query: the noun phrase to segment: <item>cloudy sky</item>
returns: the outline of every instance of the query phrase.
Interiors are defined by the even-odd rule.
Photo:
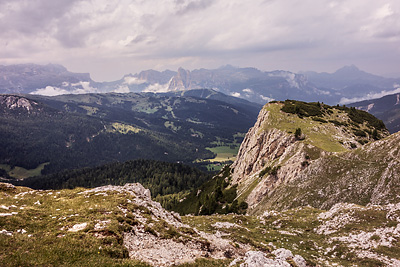
[[[354,64],[366,71],[382,75],[400,75],[400,0],[253,0],[249,1],[235,0],[32,0],[0,0],[0,65],[23,63],[60,63],[75,72],[90,72],[93,79],[97,81],[117,80],[127,73],[134,73],[144,69],[175,70],[181,66],[187,69],[214,68],[228,64],[241,67],[255,67],[265,71],[280,69],[292,71],[312,70],[332,72],[345,65]]]

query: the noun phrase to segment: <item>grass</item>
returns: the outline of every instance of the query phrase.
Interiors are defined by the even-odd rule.
[[[216,154],[217,154],[215,158],[211,159],[210,162],[222,162],[226,161],[233,160],[235,159],[239,149],[239,146],[237,145],[231,144],[233,145],[227,146],[208,147],[205,149],[207,149]]]
[[[252,250],[261,250],[271,257],[270,252],[276,248],[285,248],[291,250],[294,255],[301,255],[310,266],[332,266],[336,264],[343,266],[381,266],[382,262],[370,258],[362,259],[358,258],[353,249],[343,242],[329,240],[331,236],[341,236],[362,231],[373,231],[380,227],[394,227],[398,224],[395,218],[390,219],[386,211],[374,206],[354,211],[340,211],[349,214],[357,220],[343,227],[336,233],[329,235],[318,234],[315,230],[323,224],[324,220],[318,219],[318,215],[325,211],[310,207],[306,207],[270,213],[264,217],[234,214],[203,216],[183,216],[181,221],[190,227],[176,229],[161,219],[157,221],[152,220],[150,210],[126,201],[131,197],[125,193],[109,192],[105,195],[96,193],[78,194],[85,189],[35,191],[20,187],[13,189],[0,187],[0,203],[10,208],[7,212],[18,212],[14,216],[0,216],[0,229],[14,232],[11,237],[0,233],[0,266],[150,266],[145,263],[128,258],[127,251],[123,245],[122,238],[124,232],[130,231],[131,227],[140,223],[135,217],[133,211],[140,211],[143,216],[147,218],[148,231],[155,231],[162,237],[177,240],[195,233],[193,228],[210,233],[220,232],[225,238],[229,238],[231,244],[237,247],[250,246]],[[218,260],[204,258],[178,266],[228,266],[232,259]],[[371,251],[380,255],[399,258],[400,244],[396,239],[389,248],[381,246]],[[99,220],[111,222],[100,232],[107,235],[103,238],[96,238],[94,226]],[[87,222],[87,227],[81,231],[75,232],[67,231],[72,225]],[[228,222],[235,225],[230,228],[218,228],[213,225],[217,222]],[[128,213],[124,215],[120,208],[126,209]],[[25,233],[17,233],[24,228]]]
[[[310,266],[332,266],[336,265],[343,266],[385,266],[378,260],[370,258],[359,258],[355,253],[353,248],[349,247],[346,243],[330,240],[328,235],[318,234],[315,230],[324,222],[318,219],[318,215],[325,211],[308,207],[304,207],[271,214],[263,219],[254,216],[234,215],[188,216],[182,217],[183,222],[195,227],[200,230],[211,233],[221,232],[239,247],[248,244],[267,253],[275,248],[285,248],[291,250],[294,255],[297,254],[302,256]],[[358,220],[352,225],[353,230],[345,228],[338,233],[345,236],[351,232],[357,233],[361,230],[367,231],[373,230],[370,226],[371,220],[376,220],[375,227],[393,224],[393,221],[386,219],[386,214],[377,208],[377,209],[372,208],[366,211],[365,215],[359,214],[354,215]],[[399,258],[400,242],[394,242],[391,248],[381,246],[375,249],[380,255],[384,255],[394,258]],[[217,228],[212,225],[218,222],[227,222],[235,224],[237,227],[227,228]]]
[[[150,107],[147,105],[141,105],[143,106],[137,105],[135,108],[136,111],[145,113],[149,114],[153,114],[157,112],[160,108],[158,107]]]
[[[41,175],[41,172],[45,166],[49,164],[49,162],[48,162],[40,164],[40,165],[34,169],[27,169],[17,166],[16,166],[13,168],[12,169],[10,165],[2,164],[1,163],[0,168],[6,170],[9,176],[10,176],[17,179],[24,179],[30,177],[37,176]]]
[[[0,228],[13,232],[13,236],[0,235],[0,260],[2,266],[113,266],[117,265],[124,266],[148,266],[136,261],[127,260],[127,252],[119,240],[122,240],[122,230],[115,216],[122,213],[117,207],[126,201],[124,194],[116,194],[108,193],[112,197],[108,197],[106,202],[104,196],[93,194],[89,197],[77,194],[83,189],[55,191],[29,191],[29,189],[18,189],[14,192],[1,192],[1,203],[7,206],[16,205],[11,210],[19,213],[12,216],[0,217]],[[97,220],[110,220],[107,231],[111,233],[108,243],[103,239],[96,238],[91,230]],[[66,230],[76,224],[88,222],[88,229],[74,233]],[[27,233],[16,233],[23,228]],[[16,194],[26,192],[23,196]],[[12,193],[13,197],[8,196]]]
[[[165,127],[172,130],[172,131],[176,132],[180,130],[181,128],[181,126],[176,126],[175,127],[174,122],[170,121],[166,121],[164,124]]]
[[[116,132],[124,134],[134,133],[138,133],[142,130],[139,128],[135,127],[131,125],[120,123],[115,122],[111,124],[114,132]]]
[[[81,105],[80,107],[86,110],[87,111],[87,115],[91,116],[97,113],[99,109],[96,107]]]
[[[338,130],[333,124],[327,124],[316,121],[309,117],[299,118],[296,114],[285,113],[281,111],[283,104],[274,103],[265,107],[269,111],[271,111],[266,124],[264,128],[275,128],[290,133],[295,133],[296,129],[300,128],[302,132],[306,137],[303,142],[311,144],[326,151],[333,152],[342,152],[347,150],[344,146],[340,144],[338,140],[333,137],[338,134]],[[331,114],[330,116],[337,118],[338,112]]]

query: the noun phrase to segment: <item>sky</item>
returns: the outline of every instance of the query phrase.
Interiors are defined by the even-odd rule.
[[[0,65],[28,63],[46,64],[51,63],[62,64],[71,71],[89,73],[94,81],[110,81],[119,79],[126,74],[148,69],[163,70],[168,69],[175,70],[179,67],[191,70],[201,68],[216,68],[228,64],[240,67],[255,67],[263,71],[286,70],[295,72],[311,70],[321,72],[332,72],[346,65],[354,64],[362,70],[379,75],[400,77],[400,0],[254,0],[88,0],[0,0]]]

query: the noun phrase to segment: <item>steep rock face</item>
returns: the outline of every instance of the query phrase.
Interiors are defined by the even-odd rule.
[[[232,180],[234,184],[242,182],[245,176],[248,176],[260,171],[266,162],[275,160],[281,156],[289,146],[293,145],[295,141],[294,136],[286,134],[286,133],[276,129],[269,129],[265,131],[262,124],[268,119],[268,112],[266,109],[262,109],[254,126],[248,132],[238,152],[237,160],[233,163],[232,167],[234,171],[232,175]]]
[[[397,203],[400,198],[397,193],[400,189],[400,169],[398,168],[400,155],[400,132],[389,137],[364,146],[356,150],[324,156],[314,161],[301,172],[299,174],[296,180],[277,190],[267,198],[264,198],[257,209],[270,207],[281,208],[288,208],[298,206],[309,205],[323,209],[327,209],[339,202],[346,202],[364,205],[371,204],[378,204],[382,205],[392,203]]]
[[[250,210],[256,207],[259,202],[279,185],[288,183],[296,178],[303,168],[302,163],[305,159],[305,144],[297,142],[295,135],[273,128],[265,129],[265,122],[269,116],[269,111],[263,109],[260,113],[256,123],[248,132],[239,150],[237,159],[232,166],[232,184],[239,184],[238,191],[239,195],[247,196],[246,201],[249,205]],[[270,170],[262,173],[265,169]]]
[[[269,104],[263,108],[254,127],[250,129],[241,146],[236,160],[232,166],[232,184],[238,185],[238,199],[246,201],[249,205],[248,213],[253,214],[260,214],[266,209],[284,209],[308,205],[319,208],[326,209],[341,201],[365,205],[369,203],[376,204],[385,204],[398,202],[399,198],[396,194],[400,180],[400,171],[398,167],[400,155],[400,133],[365,145],[356,144],[360,147],[356,149],[346,149],[346,143],[354,144],[358,137],[350,134],[347,127],[340,128],[331,126],[327,123],[313,124],[305,119],[294,119],[287,114],[271,109],[272,105],[279,104]],[[304,138],[296,138],[292,133],[278,128],[281,124],[290,125],[291,123],[308,130]],[[320,132],[318,136],[313,136],[313,132]]]
[[[176,75],[172,78],[171,79],[168,85],[168,90],[171,91],[187,90],[192,89],[191,86],[191,75],[190,71],[186,70],[182,69],[184,68],[179,68],[178,71],[177,75]]]

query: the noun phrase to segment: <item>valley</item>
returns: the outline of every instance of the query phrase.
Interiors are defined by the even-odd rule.
[[[393,133],[396,120],[391,120],[390,129],[379,119],[363,110],[374,111],[380,116],[396,110],[395,96],[349,105],[328,105],[323,102],[304,102],[296,100],[269,101],[264,106],[211,89],[195,89],[200,83],[203,70],[190,72],[180,69],[177,74],[163,72],[165,82],[170,74],[177,75],[168,83],[175,86],[167,92],[91,93],[59,95],[55,96],[8,94],[0,95],[0,263],[5,266],[236,266],[396,266],[400,264],[400,232],[399,183],[400,134]],[[373,80],[372,84],[380,89],[392,82],[360,71],[355,67],[349,67],[332,74],[308,73],[315,83],[327,84],[339,92],[343,86],[359,86],[360,81]],[[214,72],[214,82],[221,82],[221,74],[228,76],[238,72],[259,78],[266,74],[252,69],[238,69],[227,67]],[[283,90],[281,78],[304,79],[284,72],[268,73]],[[140,79],[151,79],[142,72]],[[335,81],[338,76],[343,78],[342,84]],[[159,73],[151,71],[154,81]],[[138,88],[147,84],[135,83]]]
[[[48,162],[42,171],[43,174],[53,173],[64,169],[79,168],[98,165],[113,161],[122,161],[141,158],[193,164],[209,159],[216,163],[231,160],[240,143],[240,133],[244,133],[254,122],[260,106],[243,100],[236,100],[235,104],[230,104],[230,98],[226,96],[227,102],[206,98],[166,96],[146,93],[147,94],[110,94],[74,95],[55,97],[21,96],[2,95],[3,111],[1,118],[2,124],[0,134],[3,142],[0,162],[4,164],[29,169],[36,169],[39,165]],[[232,157],[222,153],[224,142],[232,145]],[[32,103],[30,110],[23,106],[6,109],[21,101]],[[207,93],[218,94],[212,91],[203,90],[203,96]],[[19,177],[9,172],[9,176]],[[208,165],[203,162],[199,166]]]

